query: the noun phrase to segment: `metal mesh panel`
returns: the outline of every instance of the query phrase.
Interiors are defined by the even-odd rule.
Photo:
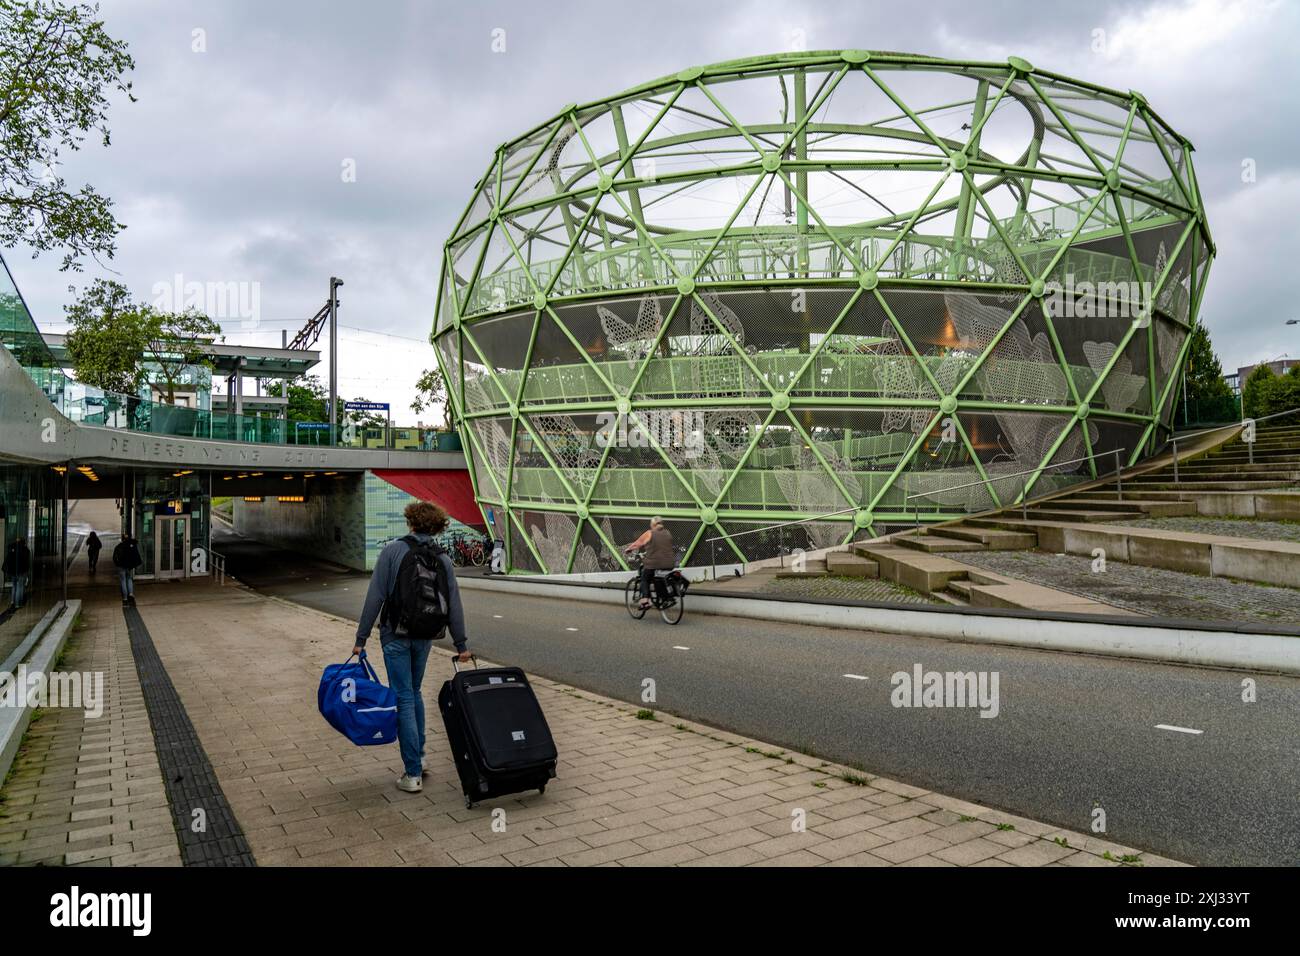
[[[453,334],[437,341],[449,372],[464,375],[465,412],[504,410],[519,388],[539,288],[547,297],[523,384],[522,405],[536,434],[519,437],[508,505],[558,503],[572,527],[532,506],[525,538],[562,565],[579,534],[575,568],[603,567],[596,526],[576,519],[577,497],[607,520],[642,524],[650,511],[703,516],[714,507],[725,525],[845,509],[870,509],[878,530],[907,512],[908,495],[926,489],[932,518],[993,506],[989,480],[1002,500],[1076,481],[1086,472],[1064,462],[1133,438],[1153,422],[1152,396],[1178,374],[1178,353],[1209,255],[1183,141],[1151,115],[1143,100],[1009,65],[974,66],[873,51],[868,62],[821,51],[717,65],[697,78],[668,78],[553,120],[501,149],[502,198],[492,170],[449,244],[443,296],[460,287],[470,316],[463,363]],[[593,436],[627,398],[632,420],[656,432],[663,450],[621,441],[601,466]],[[465,432],[493,450],[469,449],[488,494],[510,440],[471,420]],[[660,425],[675,413],[690,424],[664,437]],[[1072,410],[1089,395],[1093,413],[1079,426]],[[1107,419],[1107,411],[1138,416],[1132,423]],[[500,202],[490,228],[474,228]],[[1171,280],[1153,292],[1167,265]],[[1050,454],[1049,473],[1033,475]]]
[[[537,573],[543,570],[531,551],[519,527],[520,519],[526,520],[527,514],[516,513],[511,514],[510,529],[510,560],[512,569]]]

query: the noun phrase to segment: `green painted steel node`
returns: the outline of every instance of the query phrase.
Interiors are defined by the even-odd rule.
[[[589,516],[589,509],[584,505],[579,504],[576,509],[576,515],[581,520],[586,520]]]
[[[499,208],[495,207],[489,210],[488,217],[489,221],[494,223],[498,220],[500,213]]]
[[[484,168],[443,248],[433,344],[480,505],[516,518],[509,571],[583,572],[622,567],[614,541],[656,514],[665,517],[689,567],[710,563],[710,536],[787,524],[785,545],[813,550],[840,544],[852,524],[879,532],[915,525],[906,495],[925,490],[927,522],[961,517],[971,503],[1003,496],[1002,475],[1023,475],[1034,496],[1064,491],[1114,466],[1088,457],[1092,448],[1124,447],[1138,463],[1169,439],[1188,330],[1195,329],[1214,250],[1202,198],[1194,191],[1196,158],[1180,133],[1157,121],[1141,93],[1113,93],[1009,57],[1002,66],[853,49],[758,56],[684,70],[607,95],[582,89],[582,105],[526,123],[501,149],[481,142]],[[1108,309],[1116,278],[1166,274],[1168,280],[1136,342],[1131,316]],[[769,556],[774,533],[732,537],[726,551],[747,562]],[[736,114],[725,122],[699,123],[706,80]],[[930,423],[960,415],[970,442],[930,442]],[[1068,317],[1044,309],[1060,273],[1074,276]],[[1013,86],[997,102],[997,130],[967,149],[964,138],[981,124],[1009,77]],[[904,174],[907,188],[880,193],[843,187]],[[923,126],[938,114],[953,137],[939,151]],[[1089,154],[1106,158],[1091,174],[1059,158]],[[1113,201],[1129,189],[1141,193],[1141,216]],[[971,445],[997,453],[972,475]],[[464,150],[472,125],[445,131]],[[786,203],[780,177],[801,180]],[[1059,403],[1066,395],[1091,397],[1089,407]],[[585,513],[600,532],[576,534]],[[618,128],[639,117],[618,148]]]
[[[575,111],[577,107],[577,103],[570,103],[562,107],[558,115],[567,117],[567,116]]]
[[[1134,90],[1129,90],[1129,96],[1140,105],[1145,106],[1149,105],[1146,97],[1141,93]]]

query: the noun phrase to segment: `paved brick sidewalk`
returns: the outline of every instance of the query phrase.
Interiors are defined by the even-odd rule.
[[[315,692],[323,666],[347,656],[353,623],[238,588],[199,583],[141,588],[140,611],[260,865],[845,865],[1110,866],[1139,851],[977,806],[663,715],[641,720],[635,707],[539,678],[533,680],[560,749],[559,775],[546,792],[496,800],[466,811],[436,709],[436,692],[450,665],[440,648],[431,658],[425,686],[431,772],[422,795],[401,794],[393,784],[399,769],[396,747],[356,748],[327,726],[316,711]],[[43,731],[57,740],[77,737],[72,723]],[[1142,853],[1139,862],[1152,866],[1172,862]],[[94,615],[116,616],[116,609],[96,606]],[[495,830],[493,810],[505,811]]]
[[[180,866],[181,859],[125,623],[115,587],[85,592],[81,622],[69,637],[59,670],[104,673],[104,713],[92,720],[81,710],[61,708],[40,711],[30,726],[19,755],[0,793],[0,864]]]

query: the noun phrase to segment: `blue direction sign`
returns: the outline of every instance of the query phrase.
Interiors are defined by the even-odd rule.
[[[306,422],[295,422],[295,428],[299,430],[318,431],[328,431],[330,427],[330,423]]]
[[[391,408],[389,403],[371,402],[352,402],[350,401],[345,403],[345,410],[374,411],[387,411]]]

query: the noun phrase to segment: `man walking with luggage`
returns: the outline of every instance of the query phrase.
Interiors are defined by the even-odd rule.
[[[123,534],[121,540],[113,552],[112,559],[118,573],[123,606],[135,606],[134,591],[134,572],[143,562],[135,539],[128,532]]]
[[[387,544],[378,557],[358,625],[353,653],[360,655],[378,618],[383,652],[389,682],[397,697],[399,745],[404,771],[397,781],[398,789],[414,793],[421,792],[424,767],[425,717],[421,686],[432,642],[448,629],[461,661],[469,661],[463,609],[451,559],[433,539],[447,527],[448,514],[431,503],[419,501],[406,506],[404,516],[411,534]]]

